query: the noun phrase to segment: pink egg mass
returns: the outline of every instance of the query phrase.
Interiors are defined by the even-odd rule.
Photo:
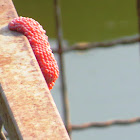
[[[31,18],[25,17],[19,17],[14,19],[13,19],[9,24],[8,26],[10,30],[17,31],[24,34],[28,39],[29,41],[33,51],[35,55],[39,65],[47,83],[48,87],[50,90],[52,89],[57,78],[58,78],[59,72],[58,66],[53,53],[50,47],[50,45],[48,41],[48,38],[45,33],[47,33],[46,32],[38,22]]]

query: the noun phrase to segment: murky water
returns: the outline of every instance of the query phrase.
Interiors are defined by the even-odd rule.
[[[140,116],[140,113],[138,109],[140,105],[139,98],[140,100],[140,68],[139,47],[138,43],[137,44],[129,45],[126,46],[120,45],[113,48],[105,49],[96,49],[82,53],[72,52],[65,55],[66,72],[70,105],[71,111],[71,119],[73,124],[79,124],[88,122],[93,121],[103,121],[115,119],[128,119],[134,117]],[[73,132],[73,140],[89,140],[93,139],[100,140],[116,140],[120,139],[122,140],[127,139],[125,140],[139,139],[139,131],[140,125],[135,123],[135,125],[125,126],[116,126],[108,128],[101,129],[88,129],[83,131]],[[61,115],[62,115],[61,105],[60,86],[59,80],[58,80],[53,90],[51,91]]]
[[[63,25],[64,39],[68,41],[69,43],[73,43],[83,41],[95,41],[108,40],[113,38],[117,38],[123,36],[136,34],[137,32],[137,18],[136,5],[136,1],[130,0],[107,0],[103,1],[99,0],[71,0],[69,1],[65,0],[61,0],[62,21]],[[56,37],[55,32],[55,24],[54,11],[53,0],[40,0],[42,1],[34,0],[26,0],[22,1],[17,0],[13,0],[19,15],[24,16],[31,17],[40,22],[47,32],[47,34],[50,38],[54,38]]]
[[[93,121],[104,121],[112,119],[125,119],[133,117],[140,116],[140,113],[138,109],[140,96],[140,62],[138,44],[133,44],[131,45],[121,45],[110,48],[104,48],[96,49],[84,52],[71,52],[65,54],[65,62],[66,74],[71,112],[71,119],[73,124],[78,124]],[[108,0],[104,1],[86,0],[88,1],[80,0],[72,1],[61,0],[62,15],[64,38],[70,45],[77,42],[97,41],[108,40],[124,36],[137,34],[136,2],[131,0]],[[55,43],[52,39],[55,39],[55,23],[53,5],[53,0],[44,0],[40,1],[34,0],[27,0],[21,1],[17,0],[13,0],[19,15],[31,17],[40,22],[47,32],[48,37],[49,36],[52,47]],[[140,137],[139,132],[140,124],[134,124],[136,125],[124,126],[116,126],[103,129],[88,129],[83,131],[73,132],[73,140],[93,140],[91,139],[100,140],[131,140],[133,139],[138,140]],[[55,101],[61,115],[62,115],[60,88],[59,80],[58,79],[52,93]]]

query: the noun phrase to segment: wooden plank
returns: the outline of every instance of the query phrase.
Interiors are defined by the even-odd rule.
[[[21,139],[30,140],[36,139],[39,140],[69,140],[69,138],[65,128],[58,112],[55,104],[42,74],[39,67],[28,41],[24,36],[19,33],[10,31],[7,25],[14,17],[18,17],[16,11],[11,0],[1,0],[0,3],[0,84],[1,82],[0,91],[0,114],[4,123],[4,125],[8,133],[11,140],[23,140]]]

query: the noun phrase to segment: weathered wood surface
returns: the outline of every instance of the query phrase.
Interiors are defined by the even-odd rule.
[[[4,125],[8,133],[11,140],[35,140],[33,139],[40,140],[69,140],[69,138],[62,121],[56,107],[46,83],[33,53],[28,41],[24,36],[19,33],[10,31],[8,28],[8,22],[12,19],[18,16],[11,0],[0,0],[0,81],[1,85],[0,90],[0,114],[4,123]]]

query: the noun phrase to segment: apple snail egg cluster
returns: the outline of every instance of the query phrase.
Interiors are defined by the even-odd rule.
[[[8,26],[10,30],[17,31],[24,34],[28,39],[35,55],[42,72],[47,83],[49,89],[51,90],[53,87],[55,82],[59,75],[59,71],[57,63],[55,59],[54,54],[53,54],[48,41],[48,38],[45,33],[47,33],[46,32],[38,22],[31,18],[25,17],[19,17],[14,19],[13,19],[9,24]]]

